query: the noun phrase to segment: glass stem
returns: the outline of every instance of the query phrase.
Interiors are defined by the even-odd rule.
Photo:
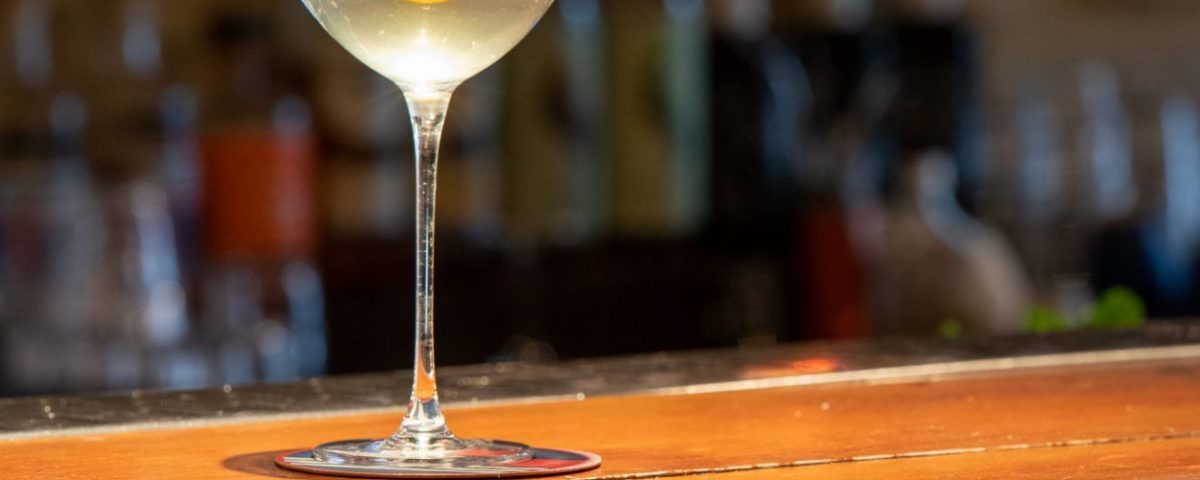
[[[444,91],[424,92],[405,91],[414,132],[416,167],[416,200],[415,207],[416,283],[414,380],[407,414],[397,435],[420,445],[427,445],[438,439],[453,437],[445,422],[438,399],[434,357],[434,302],[435,227],[437,168],[439,149],[444,123],[453,88]]]

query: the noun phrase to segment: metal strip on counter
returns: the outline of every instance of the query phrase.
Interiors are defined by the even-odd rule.
[[[848,382],[890,382],[934,379],[952,375],[977,374],[1017,369],[1130,361],[1200,358],[1200,324],[1166,323],[1131,331],[955,340],[901,339],[783,345],[768,348],[682,352],[541,364],[512,363],[439,368],[440,395],[448,406],[459,408],[482,405],[580,400],[587,397],[637,393],[684,394]],[[0,440],[266,421],[294,418],[316,418],[377,412],[401,414],[412,378],[409,372],[390,373],[322,378],[288,384],[232,386],[193,391],[133,392],[89,395],[0,399]]]

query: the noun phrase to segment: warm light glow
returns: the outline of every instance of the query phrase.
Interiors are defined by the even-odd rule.
[[[463,69],[453,61],[453,57],[441,53],[432,49],[412,49],[395,55],[388,63],[388,67],[380,72],[389,78],[397,78],[402,76],[410,83],[418,85],[441,82],[446,78],[451,78]]]
[[[752,366],[745,369],[740,376],[743,379],[752,379],[773,378],[812,374],[818,374],[834,372],[839,370],[841,365],[836,359],[824,357],[815,357],[782,363]]]
[[[839,365],[836,360],[828,358],[821,358],[817,358],[798,360],[792,363],[792,369],[800,373],[824,373],[834,371],[838,369]]]

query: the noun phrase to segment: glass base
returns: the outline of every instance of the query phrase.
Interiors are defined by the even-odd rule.
[[[324,446],[326,460],[319,460],[314,450],[304,450],[281,454],[275,458],[276,465],[285,469],[314,474],[364,478],[415,479],[492,479],[562,475],[597,468],[602,461],[599,456],[586,452],[540,448],[530,448],[531,455],[527,460],[500,461],[508,454],[480,456],[470,455],[431,460],[427,458],[408,458],[387,454],[383,447],[387,440],[338,441]],[[521,445],[508,442],[457,440],[461,445],[473,444],[473,449],[494,452]],[[362,463],[335,463],[337,461]]]
[[[456,468],[471,469],[502,466],[531,459],[534,454],[533,449],[519,443],[491,440],[460,439],[455,437],[429,438],[394,437],[381,440],[355,440],[326,443],[313,450],[313,458],[320,462],[337,465]]]

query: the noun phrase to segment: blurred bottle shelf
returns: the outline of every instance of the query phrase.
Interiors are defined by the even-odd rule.
[[[1113,287],[1130,286],[1151,316],[1200,313],[1200,209],[1195,208],[1200,152],[1191,51],[1200,10],[1181,2],[1123,2],[940,0],[559,0],[537,29],[497,66],[459,88],[449,117],[440,174],[439,353],[445,363],[608,355],[655,350],[892,333],[985,333],[1023,329],[1035,305],[1054,310],[1072,324],[1083,324],[1095,299]],[[391,369],[410,362],[412,139],[401,93],[327,38],[298,1],[170,0],[8,0],[0,3],[0,354],[0,393],[281,379],[319,373]],[[56,344],[83,356],[36,355]],[[151,375],[158,362],[178,367]]]

